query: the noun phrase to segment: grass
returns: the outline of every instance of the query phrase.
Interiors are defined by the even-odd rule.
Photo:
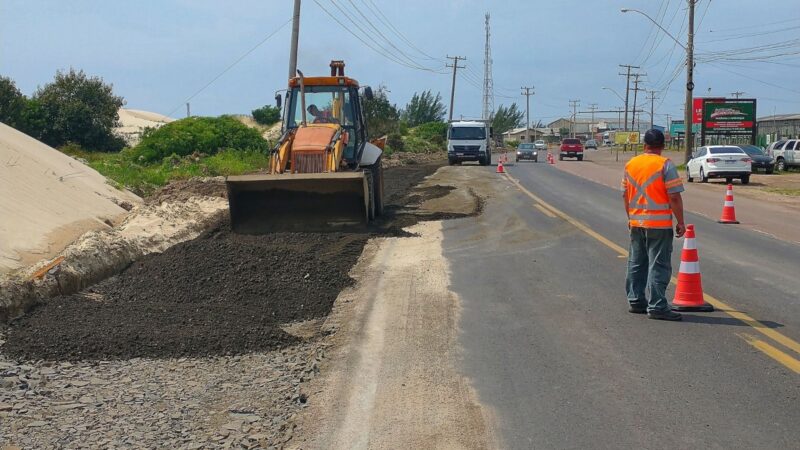
[[[800,188],[787,188],[769,187],[764,189],[765,191],[774,193],[782,195],[789,196],[800,197]]]
[[[135,160],[128,149],[118,153],[87,152],[73,147],[66,147],[61,150],[69,155],[86,161],[88,165],[114,182],[118,188],[125,188],[141,196],[146,196],[170,181],[201,176],[216,176],[237,175],[260,170],[268,167],[269,156],[259,151],[242,151],[230,149],[223,150],[213,156],[191,155],[184,157],[173,156],[165,158],[159,163],[140,163]]]

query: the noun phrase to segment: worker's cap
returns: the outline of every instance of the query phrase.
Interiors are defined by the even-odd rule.
[[[656,129],[650,129],[645,133],[644,140],[645,144],[655,147],[663,147],[665,142],[665,136],[660,130]]]

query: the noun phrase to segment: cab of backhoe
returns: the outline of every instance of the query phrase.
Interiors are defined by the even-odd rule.
[[[308,124],[337,124],[348,134],[347,144],[343,156],[343,160],[349,167],[353,168],[357,166],[366,142],[366,131],[362,114],[358,83],[354,80],[346,77],[305,77],[303,81],[304,85],[305,100],[303,103],[299,78],[294,78],[290,81],[286,99],[286,105],[284,113],[284,131],[295,129],[301,126],[304,121]]]

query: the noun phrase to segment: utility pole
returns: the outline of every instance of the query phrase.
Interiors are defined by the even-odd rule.
[[[731,95],[735,97],[737,99],[738,99],[746,92],[739,91],[735,91],[737,92],[732,92]]]
[[[577,107],[578,107],[580,103],[579,99],[575,100],[569,100],[569,102],[573,110],[572,119],[570,123],[571,133],[571,137],[575,138],[575,123],[577,111]]]
[[[589,131],[591,135],[593,132],[593,127],[595,120],[595,112],[598,108],[597,104],[595,103],[590,103],[589,109],[591,112],[591,122],[589,126]]]
[[[291,43],[289,65],[289,79],[296,77],[299,33],[300,12],[301,0],[294,0],[293,20],[292,27]]]
[[[618,107],[616,108],[615,108],[618,113],[618,119],[617,126],[617,130],[619,130],[622,125],[622,120],[621,115],[623,111],[623,109],[622,107]]]
[[[619,67],[626,68],[628,72],[618,74],[626,76],[626,84],[625,107],[625,113],[624,130],[627,131],[628,115],[629,96],[630,86],[631,69],[638,69],[641,67],[629,65],[619,65]]]
[[[452,65],[446,63],[446,67],[453,67],[453,72],[451,90],[450,108],[449,113],[449,117],[448,121],[451,122],[452,121],[454,105],[455,88],[457,69],[461,68],[465,68],[465,66],[459,66],[458,64],[459,60],[465,61],[467,57],[461,57],[457,56],[453,57],[447,56],[447,59],[451,59],[454,61]]]
[[[694,60],[694,26],[695,6],[698,0],[688,0],[688,25],[687,56],[686,60],[687,72],[686,90],[684,124],[685,122],[685,162],[688,163],[692,154],[694,141],[692,131],[693,92],[694,86],[693,78]]]
[[[637,103],[638,91],[643,90],[638,87],[640,82],[639,78],[646,74],[636,73],[631,75],[635,78],[634,83],[635,87],[633,88],[634,93],[633,114],[631,122],[631,131],[637,131],[635,126],[636,120],[636,109]]]
[[[191,117],[190,108],[190,104],[188,101],[186,104],[186,114],[187,118],[190,117]]]
[[[656,91],[647,91],[648,95],[647,99],[650,100],[651,104],[650,113],[650,128],[648,129],[652,129],[654,125],[654,102],[657,97],[656,96]]]
[[[530,128],[530,96],[535,94],[533,91],[534,87],[533,86],[529,87],[521,87],[522,93],[526,98],[526,131],[525,136],[526,142],[530,142],[529,130]]]

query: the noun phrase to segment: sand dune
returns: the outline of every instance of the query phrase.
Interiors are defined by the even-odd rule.
[[[139,198],[130,192],[119,190],[108,184],[107,179],[93,169],[70,157],[0,122],[0,273],[5,273],[15,269],[55,255],[71,242],[86,231],[107,227],[106,220],[113,221],[127,212],[121,205],[124,201],[130,204],[141,202]]]
[[[115,129],[115,132],[125,138],[128,145],[135,145],[139,140],[145,128],[156,128],[175,120],[175,119],[156,113],[145,111],[122,108],[118,112],[119,116],[120,126]]]

